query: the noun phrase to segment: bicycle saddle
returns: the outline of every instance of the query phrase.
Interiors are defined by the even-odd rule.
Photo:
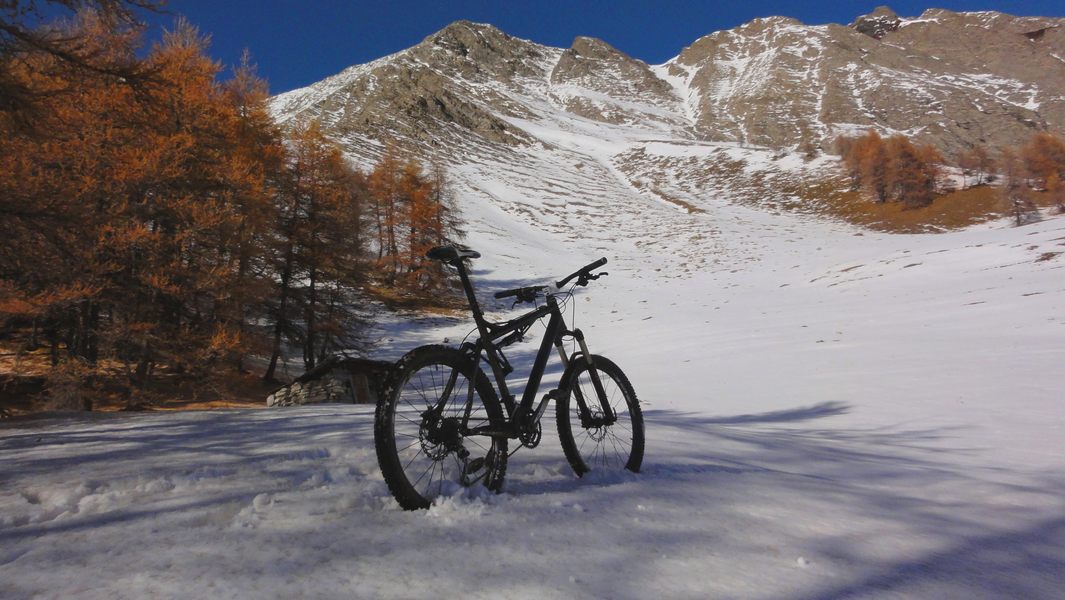
[[[435,247],[429,250],[426,254],[427,258],[447,262],[451,262],[456,260],[473,259],[481,257],[480,253],[463,246],[448,245]]]

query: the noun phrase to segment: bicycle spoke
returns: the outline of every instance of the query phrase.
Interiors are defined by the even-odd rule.
[[[475,445],[483,451],[488,453],[488,448],[487,448],[475,440],[473,436],[464,438],[464,441],[471,443]]]
[[[607,430],[607,438],[610,442],[615,454],[618,458],[618,459],[622,467],[627,461],[622,455],[615,440],[617,440],[616,436],[611,432]]]
[[[433,470],[435,470],[435,466],[436,462],[435,461],[431,461],[429,466],[416,481],[413,482],[413,487],[417,488],[418,485],[422,480],[428,474]],[[430,482],[432,478],[430,474]]]
[[[416,439],[406,446],[400,449],[397,449],[397,452],[400,453],[404,452],[404,451],[409,449],[416,445],[420,445],[420,439]]]

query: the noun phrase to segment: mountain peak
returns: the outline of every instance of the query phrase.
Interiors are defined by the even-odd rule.
[[[887,18],[899,18],[898,14],[892,9],[888,6],[882,5],[875,8],[873,12],[866,16],[872,17]]]
[[[575,38],[567,52],[578,56],[600,58],[609,58],[622,57],[631,60],[627,55],[608,43],[598,38],[583,36],[579,36]]]
[[[469,54],[471,48],[481,48],[490,47],[510,39],[510,36],[491,24],[477,23],[466,20],[460,20],[452,23],[424,39],[421,45],[430,45],[444,48],[465,55]]]
[[[849,26],[861,33],[878,40],[891,32],[897,31],[902,22],[898,15],[888,6],[879,6],[871,13],[859,17]]]
[[[466,77],[482,76],[498,80],[508,79],[516,75],[521,76],[543,75],[542,68],[537,65],[543,58],[544,47],[533,42],[512,36],[492,25],[462,20],[454,22],[428,37],[412,49],[413,55],[423,63],[437,66]]]
[[[568,111],[591,120],[613,123],[625,123],[641,119],[631,110],[638,105],[664,107],[674,105],[677,100],[671,86],[660,78],[643,62],[629,56],[602,40],[590,37],[582,36],[575,38],[570,48],[562,52],[554,66],[550,79],[551,85],[574,86],[595,92],[601,101],[562,90],[555,90],[557,99]],[[601,102],[602,98],[613,98],[628,106]]]

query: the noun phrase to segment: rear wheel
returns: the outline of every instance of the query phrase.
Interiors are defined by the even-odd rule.
[[[623,468],[636,473],[641,469],[644,450],[643,416],[635,393],[628,379],[616,364],[602,356],[592,355],[592,365],[581,355],[573,361],[564,378],[563,387],[567,390],[556,401],[556,419],[561,444],[568,462],[579,477],[592,470],[619,470]],[[608,404],[616,415],[616,420],[608,425],[597,392],[593,377],[593,369],[600,382]],[[586,412],[579,407],[582,403],[588,408]]]
[[[484,485],[495,492],[501,489],[506,466],[508,440],[501,436],[494,437],[469,431],[477,428],[503,430],[504,418],[497,396],[480,368],[458,350],[442,346],[425,346],[411,351],[398,362],[386,391],[378,404],[375,419],[375,443],[379,464],[388,487],[401,506],[407,510],[427,509],[435,497],[452,492],[460,486]]]

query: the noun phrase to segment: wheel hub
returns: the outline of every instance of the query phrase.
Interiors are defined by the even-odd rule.
[[[420,429],[420,439],[423,450],[432,460],[440,460],[450,452],[462,449],[461,421],[456,417],[440,418],[430,412],[424,416]]]
[[[587,431],[589,436],[594,440],[598,442],[604,440],[607,434],[607,424],[604,415],[599,411],[595,411],[586,419],[582,419],[582,425]]]

